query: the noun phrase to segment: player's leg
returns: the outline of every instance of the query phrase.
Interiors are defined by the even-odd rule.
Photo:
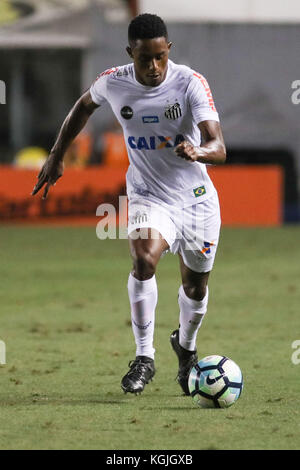
[[[179,254],[182,283],[179,289],[178,297],[178,301],[180,309],[180,314],[179,321],[180,325],[179,334],[179,343],[185,350],[192,351],[196,351],[196,337],[204,316],[207,310],[208,298],[209,293],[208,288],[208,280],[210,272],[196,272],[185,265],[182,256]]]
[[[178,300],[180,312],[179,319],[179,329],[174,331],[171,336],[171,344],[179,359],[178,381],[185,393],[189,395],[188,384],[188,378],[191,367],[198,361],[196,345],[197,334],[207,310],[208,300],[208,278],[213,266],[217,248],[221,223],[218,199],[216,194],[204,202],[185,210],[185,216],[183,235],[180,245],[179,255],[182,284],[179,289]]]
[[[157,230],[148,228],[142,228],[143,236],[136,238],[137,231],[133,232],[129,235],[129,241],[130,251],[133,262],[133,268],[128,280],[128,291],[131,309],[131,314],[132,328],[136,345],[136,359],[130,363],[130,371],[123,377],[121,385],[125,392],[139,393],[143,390],[146,383],[151,380],[155,373],[154,362],[154,356],[155,350],[153,346],[154,327],[155,319],[155,310],[157,302],[157,287],[155,275],[156,266],[163,252],[168,249],[169,245]]]
[[[179,255],[182,284],[179,289],[178,300],[180,310],[179,321],[179,329],[173,331],[170,338],[172,346],[178,357],[179,365],[177,380],[185,394],[189,396],[188,383],[188,378],[190,370],[198,361],[196,342],[197,334],[207,309],[208,297],[208,282],[209,272],[198,273],[192,270],[185,265],[181,255]]]
[[[160,259],[163,252],[168,250],[169,246],[167,242],[163,237],[159,231],[153,228],[142,228],[130,233],[129,236],[129,242],[130,252],[133,263],[132,275],[140,281],[144,281],[148,280],[154,276],[157,264]],[[137,238],[137,236],[140,232],[141,236]]]
[[[163,252],[168,249],[168,244],[156,229],[141,229],[146,231],[147,239],[138,238],[134,240],[131,233],[129,236],[129,241],[130,251],[133,263],[133,267],[128,280],[128,290],[131,312],[132,327],[136,345],[136,356],[145,356],[154,359],[155,350],[153,346],[153,341],[155,317],[155,312],[158,296],[155,272],[157,264]]]

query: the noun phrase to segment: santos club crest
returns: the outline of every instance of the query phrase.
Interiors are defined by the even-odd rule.
[[[168,106],[165,110],[165,116],[166,118],[171,120],[175,120],[182,116],[182,113],[180,105],[177,101],[174,105],[172,105]]]

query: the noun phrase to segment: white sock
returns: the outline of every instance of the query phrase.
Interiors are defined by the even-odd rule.
[[[157,287],[155,275],[150,279],[143,281],[138,280],[130,273],[128,281],[128,291],[131,308],[131,314],[132,328],[136,344],[136,356],[146,356],[154,359],[155,350],[153,347],[154,325],[155,321],[155,310],[158,296],[157,291]]]
[[[190,351],[196,350],[196,340],[197,334],[202,322],[204,316],[207,310],[208,298],[209,295],[208,286],[205,297],[200,301],[194,300],[189,298],[185,293],[182,284],[179,289],[178,301],[180,309],[180,316],[179,321],[180,325],[179,332],[179,344],[184,348]]]

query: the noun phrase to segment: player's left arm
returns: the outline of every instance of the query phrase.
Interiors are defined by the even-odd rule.
[[[207,120],[199,123],[198,126],[201,132],[202,141],[201,146],[197,147],[186,141],[181,142],[175,149],[176,154],[180,157],[193,162],[198,161],[207,164],[223,164],[226,160],[226,149],[220,123],[214,120]]]

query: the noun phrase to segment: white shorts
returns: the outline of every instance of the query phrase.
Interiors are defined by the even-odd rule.
[[[185,265],[192,270],[196,272],[210,272],[213,266],[217,248],[221,223],[219,203],[216,191],[211,197],[202,202],[183,209],[179,209],[162,202],[159,204],[144,197],[135,198],[129,200],[128,211],[128,236],[130,233],[131,238],[147,238],[149,232],[145,230],[140,230],[134,233],[137,229],[152,228],[159,232],[169,245],[169,251],[174,254],[179,253],[182,257]],[[154,238],[157,234],[155,232],[150,235]]]

